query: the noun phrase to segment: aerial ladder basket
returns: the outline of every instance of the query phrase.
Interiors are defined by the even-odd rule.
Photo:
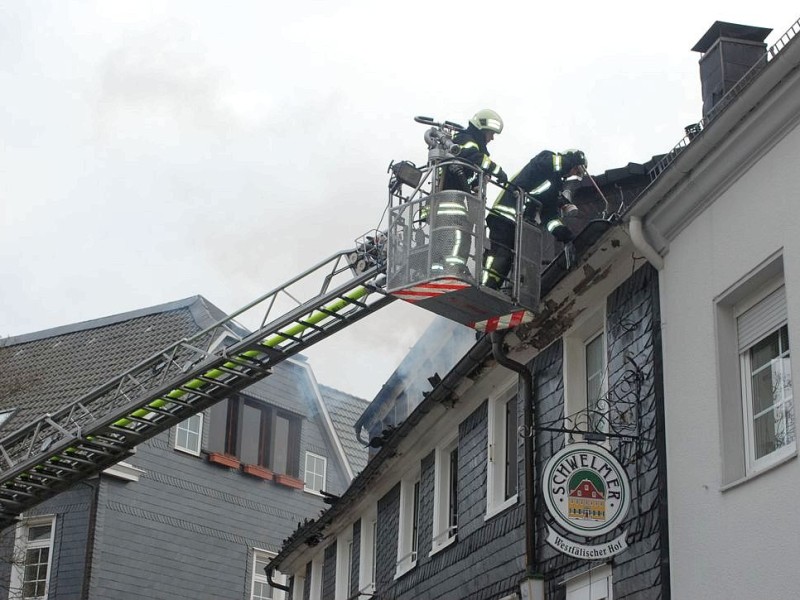
[[[427,164],[420,168],[406,161],[390,165],[389,202],[389,225],[387,235],[387,293],[450,319],[480,330],[489,330],[510,327],[532,319],[539,307],[542,254],[542,231],[522,218],[524,202],[536,202],[512,186],[506,186],[506,193],[517,194],[518,204],[511,272],[500,284],[489,287],[490,280],[485,258],[491,254],[491,243],[486,231],[487,190],[500,191],[499,184],[477,166],[458,158],[460,147],[453,142],[453,137],[462,127],[449,121],[438,123],[427,117],[417,117],[415,121],[431,126],[424,135],[429,150]],[[470,184],[468,192],[443,188],[444,175],[447,169],[461,173]]]

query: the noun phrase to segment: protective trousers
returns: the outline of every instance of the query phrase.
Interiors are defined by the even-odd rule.
[[[484,265],[482,281],[483,285],[492,289],[500,289],[506,281],[513,264],[516,226],[514,222],[505,217],[497,215],[488,215],[487,222],[489,233],[490,246],[484,258]]]

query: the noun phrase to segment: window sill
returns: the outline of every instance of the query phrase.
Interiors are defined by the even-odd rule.
[[[261,466],[249,464],[245,464],[243,467],[243,472],[253,477],[258,478],[264,480],[272,480],[274,475],[271,470]]]
[[[285,474],[274,474],[274,481],[279,484],[290,488],[302,490],[304,487],[304,482],[301,480],[290,476]]]
[[[225,454],[214,452],[208,453],[208,462],[229,468],[238,469],[241,463],[236,457]]]
[[[303,490],[304,492],[313,495],[323,498],[326,496],[321,492],[319,490],[315,490],[307,488],[304,485]]]
[[[186,454],[197,457],[199,457],[201,453],[199,449],[197,450],[190,449],[177,446],[174,446],[174,450],[181,453]]]
[[[514,495],[501,503],[491,507],[487,507],[487,512],[484,517],[484,521],[487,521],[498,515],[517,503],[518,501],[518,494]]]
[[[428,556],[431,557],[447,548],[453,544],[457,540],[457,536],[454,535],[440,543],[434,543],[433,547]]]
[[[104,470],[103,474],[117,478],[125,481],[138,482],[141,475],[147,472],[134,466],[129,463],[122,461]]]
[[[416,561],[408,563],[398,566],[395,574],[394,579],[396,580],[398,579],[412,570],[416,567]]]
[[[720,492],[725,492],[744,484],[761,476],[788,462],[797,458],[798,454],[796,448],[795,451],[777,460],[772,464],[763,468],[756,472],[751,473],[735,481],[725,484],[720,487]]]

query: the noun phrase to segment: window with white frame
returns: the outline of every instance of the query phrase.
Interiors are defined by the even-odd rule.
[[[175,449],[199,456],[200,452],[202,437],[203,413],[198,413],[178,424],[175,428]]]
[[[377,561],[377,507],[374,505],[362,515],[361,520],[360,558],[359,567],[359,591],[365,594],[371,594],[375,592],[376,571]]]
[[[344,532],[337,536],[336,557],[335,596],[335,600],[346,600],[350,597],[351,581],[351,562],[353,542],[352,529],[350,525]]]
[[[262,550],[253,549],[251,584],[251,600],[284,600],[286,596],[284,591],[270,586],[267,578],[265,569],[268,563],[275,555]],[[286,581],[286,577],[277,571],[274,571],[272,577],[273,582],[284,585]]]
[[[455,541],[458,525],[458,439],[456,437],[451,439],[445,444],[436,448],[435,455],[435,468],[434,491],[432,554]]]
[[[775,466],[797,453],[795,415],[791,375],[789,327],[786,291],[784,285],[782,255],[768,260],[715,300],[721,443],[722,447],[723,485],[727,486]]]
[[[518,433],[519,421],[518,398],[516,381],[502,392],[488,400],[488,454],[487,477],[487,519],[517,502],[518,474],[518,454],[519,440]]]
[[[20,598],[26,600],[43,599],[47,597],[52,565],[53,534],[55,522],[55,517],[42,517],[24,521],[17,529],[15,533],[15,545],[11,578],[10,583],[10,597]]]
[[[735,317],[736,321],[742,385],[745,443],[748,471],[755,472],[796,451],[796,440],[785,288],[781,285]]]
[[[564,338],[564,370],[565,412],[567,428],[603,434],[608,433],[607,374],[607,348],[604,328],[605,316],[603,309],[594,312],[573,328]]]
[[[417,561],[419,534],[419,513],[420,485],[419,472],[413,477],[401,480],[400,508],[398,540],[398,556],[396,568],[396,577],[400,576],[415,566]]]
[[[326,490],[326,477],[327,459],[319,455],[310,452],[306,452],[305,463],[305,467],[304,490],[312,493],[319,494]]]
[[[570,579],[565,582],[566,592],[566,600],[613,600],[612,571],[610,565],[603,565],[593,569],[586,573]]]

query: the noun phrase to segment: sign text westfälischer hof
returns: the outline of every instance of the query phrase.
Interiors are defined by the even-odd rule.
[[[569,445],[554,455],[546,465],[543,478],[543,494],[548,511],[556,523],[568,532],[580,536],[594,538],[614,530],[624,520],[630,505],[630,485],[624,469],[612,454],[601,446],[585,443],[578,443]],[[562,553],[578,558],[589,560],[604,560],[627,549],[626,531],[610,542],[594,545],[580,544],[558,533],[548,526],[548,543]]]

